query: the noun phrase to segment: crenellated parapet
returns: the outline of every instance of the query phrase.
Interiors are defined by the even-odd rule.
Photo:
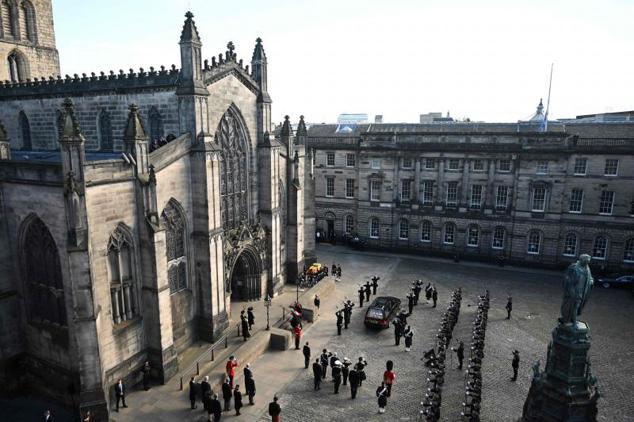
[[[223,78],[229,74],[232,73],[254,93],[259,94],[259,88],[256,80],[252,77],[249,65],[245,65],[243,59],[238,59],[234,44],[230,41],[227,45],[227,49],[224,54],[221,53],[216,56],[212,56],[210,60],[204,60],[203,72],[203,76],[206,86]]]
[[[45,96],[63,96],[77,94],[82,94],[103,91],[135,91],[140,90],[174,88],[178,82],[180,71],[173,65],[169,69],[162,65],[157,71],[153,66],[146,70],[142,67],[137,71],[131,69],[127,72],[121,70],[117,73],[111,70],[108,74],[104,72],[78,75],[78,74],[53,77],[36,79],[28,79],[23,82],[0,81],[0,99],[16,97]]]

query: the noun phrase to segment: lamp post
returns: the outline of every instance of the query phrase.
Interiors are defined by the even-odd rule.
[[[264,304],[266,308],[267,314],[267,324],[266,329],[267,331],[270,330],[270,307],[272,302],[270,301],[272,300],[268,293],[264,301],[265,302]]]

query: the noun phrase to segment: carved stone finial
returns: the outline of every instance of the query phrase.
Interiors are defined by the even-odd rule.
[[[229,41],[227,45],[227,50],[228,48],[229,52],[233,53],[233,52],[235,49],[234,43],[231,41]]]
[[[140,140],[146,140],[146,134],[139,115],[139,107],[135,104],[130,104],[128,118],[124,135],[125,140],[133,141]]]
[[[192,12],[191,11],[187,11],[185,15],[186,18],[188,19],[192,19],[194,16]]]
[[[81,130],[77,119],[75,115],[74,105],[71,99],[67,97],[64,100],[62,104],[62,112],[60,130],[60,140],[67,140],[65,141],[80,139],[83,141],[83,137],[81,134]]]

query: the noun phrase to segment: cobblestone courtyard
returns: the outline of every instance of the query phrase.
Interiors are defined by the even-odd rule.
[[[432,346],[441,316],[448,302],[451,290],[462,286],[463,298],[459,321],[454,331],[452,345],[462,338],[468,350],[470,339],[470,327],[474,316],[476,296],[488,288],[492,294],[483,365],[483,421],[514,421],[520,417],[532,376],[531,364],[539,358],[544,366],[547,345],[556,322],[562,294],[560,273],[523,268],[500,268],[483,264],[463,263],[369,252],[358,253],[341,247],[323,246],[319,250],[319,261],[329,266],[334,261],[343,267],[342,281],[337,285],[339,298],[347,296],[356,303],[350,329],[337,337],[333,314],[323,315],[317,325],[330,324],[333,335],[324,346],[342,357],[346,356],[355,361],[360,355],[368,359],[367,378],[356,400],[351,400],[347,386],[342,388],[339,395],[335,395],[328,378],[321,391],[313,392],[311,370],[303,371],[279,393],[285,421],[415,420],[425,387],[422,352]],[[596,288],[581,319],[590,325],[592,338],[591,355],[593,370],[599,381],[601,395],[599,417],[601,421],[634,421],[634,407],[627,394],[634,389],[634,361],[633,357],[634,333],[631,323],[634,298],[624,291]],[[373,274],[381,275],[379,295],[391,295],[401,298],[406,306],[405,295],[413,278],[435,283],[440,295],[437,309],[421,300],[409,320],[415,332],[413,350],[405,353],[403,344],[394,347],[393,330],[371,331],[364,328],[363,319],[366,306],[359,312],[356,292],[359,283],[364,282]],[[463,399],[463,376],[453,355],[443,391],[442,420],[457,421]],[[385,415],[378,415],[375,393],[388,359],[394,360],[397,381]],[[511,382],[511,351],[520,350],[521,360],[518,382]],[[514,308],[512,320],[506,320],[505,304],[507,295],[513,295]],[[310,340],[310,330],[304,340]],[[303,360],[298,355],[297,366]]]

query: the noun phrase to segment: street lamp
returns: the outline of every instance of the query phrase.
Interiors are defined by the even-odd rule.
[[[272,303],[272,299],[267,292],[267,295],[265,299],[264,300],[264,304],[266,308],[267,314],[267,324],[266,329],[267,331],[270,330],[270,317],[269,319],[270,311],[270,307]]]

